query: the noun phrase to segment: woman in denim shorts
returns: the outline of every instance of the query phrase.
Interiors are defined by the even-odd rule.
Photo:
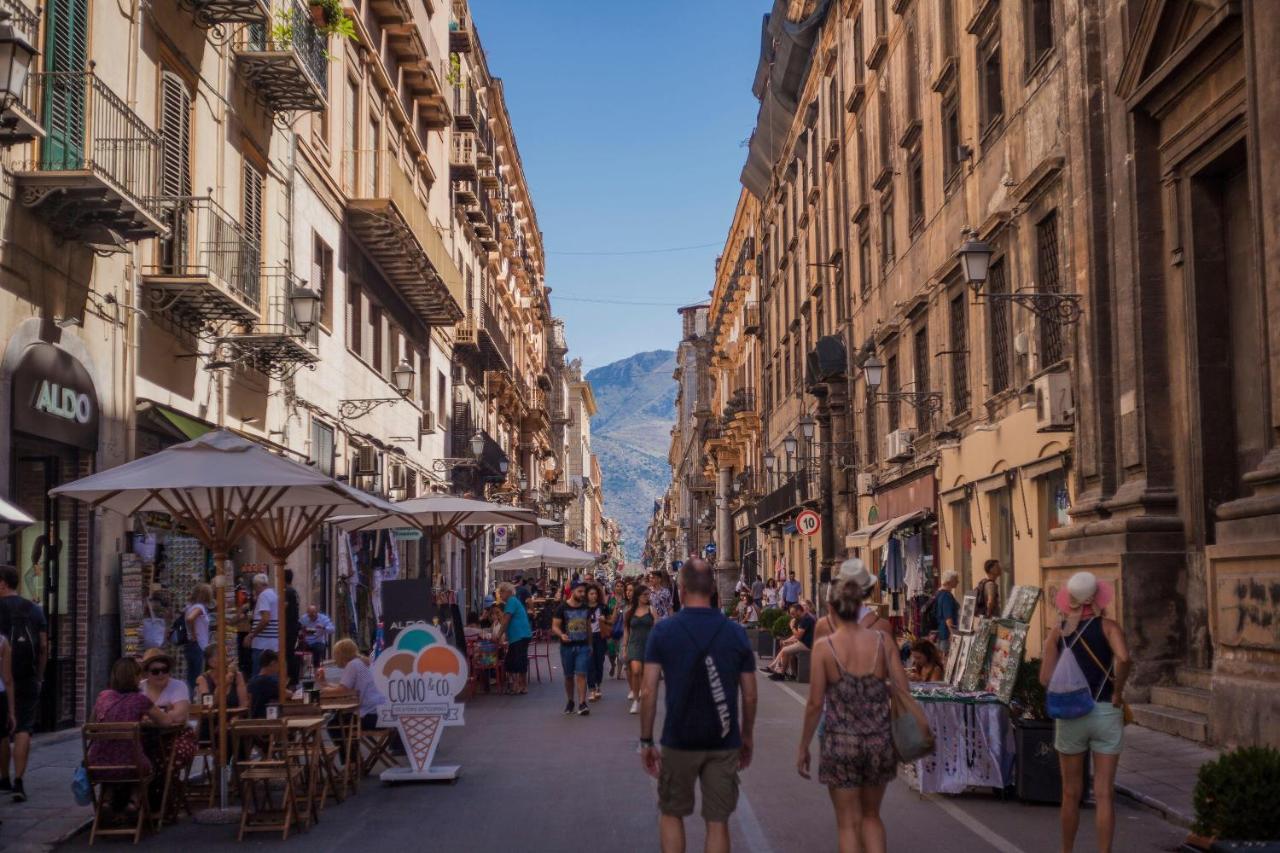
[[[1039,676],[1046,687],[1062,654],[1074,654],[1096,702],[1091,712],[1080,718],[1055,720],[1055,747],[1059,754],[1062,782],[1061,830],[1063,850],[1072,850],[1079,822],[1079,807],[1083,791],[1086,753],[1092,753],[1098,848],[1103,853],[1110,851],[1114,827],[1114,784],[1123,741],[1124,713],[1123,689],[1132,666],[1121,626],[1104,614],[1114,598],[1114,587],[1088,572],[1078,572],[1057,592],[1054,603],[1062,618],[1047,638]]]

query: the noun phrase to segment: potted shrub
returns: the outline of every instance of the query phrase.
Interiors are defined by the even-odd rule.
[[[1192,829],[1193,835],[1189,842],[1214,851],[1250,850],[1252,842],[1280,842],[1280,812],[1274,808],[1276,790],[1280,790],[1280,750],[1270,747],[1246,747],[1234,750],[1201,766],[1193,796],[1195,819]]]
[[[342,8],[341,0],[310,0],[309,9],[312,20],[316,27],[324,36],[335,35],[354,39],[356,35],[354,21],[346,15]]]
[[[772,632],[773,624],[779,614],[784,614],[782,610],[775,608],[765,608],[760,614],[756,639],[756,651],[762,657],[772,657],[776,651],[774,638]]]

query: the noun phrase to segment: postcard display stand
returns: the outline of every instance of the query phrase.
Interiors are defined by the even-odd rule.
[[[974,787],[1005,788],[1012,781],[1015,741],[1009,717],[1008,704],[1025,647],[1029,623],[1041,591],[1037,587],[1015,586],[999,619],[962,619],[962,625],[952,638],[943,682],[914,685],[912,693],[921,703],[933,730],[937,746],[935,753],[904,767],[906,779],[920,793],[957,794]]]

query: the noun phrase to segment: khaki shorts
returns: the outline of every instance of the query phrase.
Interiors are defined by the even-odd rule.
[[[695,800],[694,783],[700,780],[702,802],[702,817],[708,822],[727,822],[736,807],[739,789],[738,766],[740,753],[738,749],[705,751],[694,751],[673,749],[663,746],[662,751],[662,763],[658,782],[659,808],[661,814],[683,818],[693,813]]]
[[[1058,752],[1070,755],[1080,754],[1088,751],[1109,755],[1118,755],[1122,750],[1124,725],[1123,709],[1114,705],[1109,701],[1096,703],[1090,713],[1081,718],[1055,721],[1055,747]]]

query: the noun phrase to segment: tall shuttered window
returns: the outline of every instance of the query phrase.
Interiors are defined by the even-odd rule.
[[[914,370],[914,390],[919,393],[926,393],[931,390],[930,361],[928,342],[928,326],[921,326],[914,334],[913,348]],[[921,405],[916,408],[917,428],[923,432],[929,432],[933,428],[931,412],[927,405]]]
[[[1012,374],[1011,303],[1004,298],[987,302],[990,363],[990,393],[994,395],[1009,388]],[[1003,258],[991,264],[987,285],[988,292],[993,295],[1009,293],[1005,262]]]
[[[170,229],[170,237],[161,244],[162,265],[168,272],[179,272],[186,269],[192,260],[189,256],[192,246],[192,230],[195,226],[194,209],[189,202],[178,200],[188,198],[191,194],[190,141],[191,137],[191,93],[184,80],[172,72],[164,71],[161,78],[161,110],[159,126],[162,143],[161,194],[171,199],[168,206],[167,223]]]
[[[952,414],[959,415],[968,411],[970,402],[968,371],[968,307],[966,294],[962,290],[950,300],[949,310],[952,399]]]
[[[1038,292],[1061,294],[1062,288],[1059,267],[1058,232],[1057,212],[1053,211],[1036,225]],[[1064,359],[1063,327],[1053,316],[1041,318],[1039,327],[1040,347],[1040,367],[1046,367]]]
[[[245,232],[261,246],[263,233],[263,209],[265,186],[265,175],[257,165],[245,159],[242,172],[242,219]]]
[[[83,168],[84,150],[86,82],[83,77],[87,64],[88,0],[49,0],[47,7],[44,70],[57,75],[55,85],[44,86],[44,127],[46,137],[41,146],[43,170],[72,170]]]
[[[884,379],[886,390],[889,394],[896,394],[901,391],[900,382],[899,359],[896,353],[888,357],[885,370]],[[896,399],[890,399],[887,404],[888,422],[888,427],[890,431],[898,430],[900,423],[900,401]]]

